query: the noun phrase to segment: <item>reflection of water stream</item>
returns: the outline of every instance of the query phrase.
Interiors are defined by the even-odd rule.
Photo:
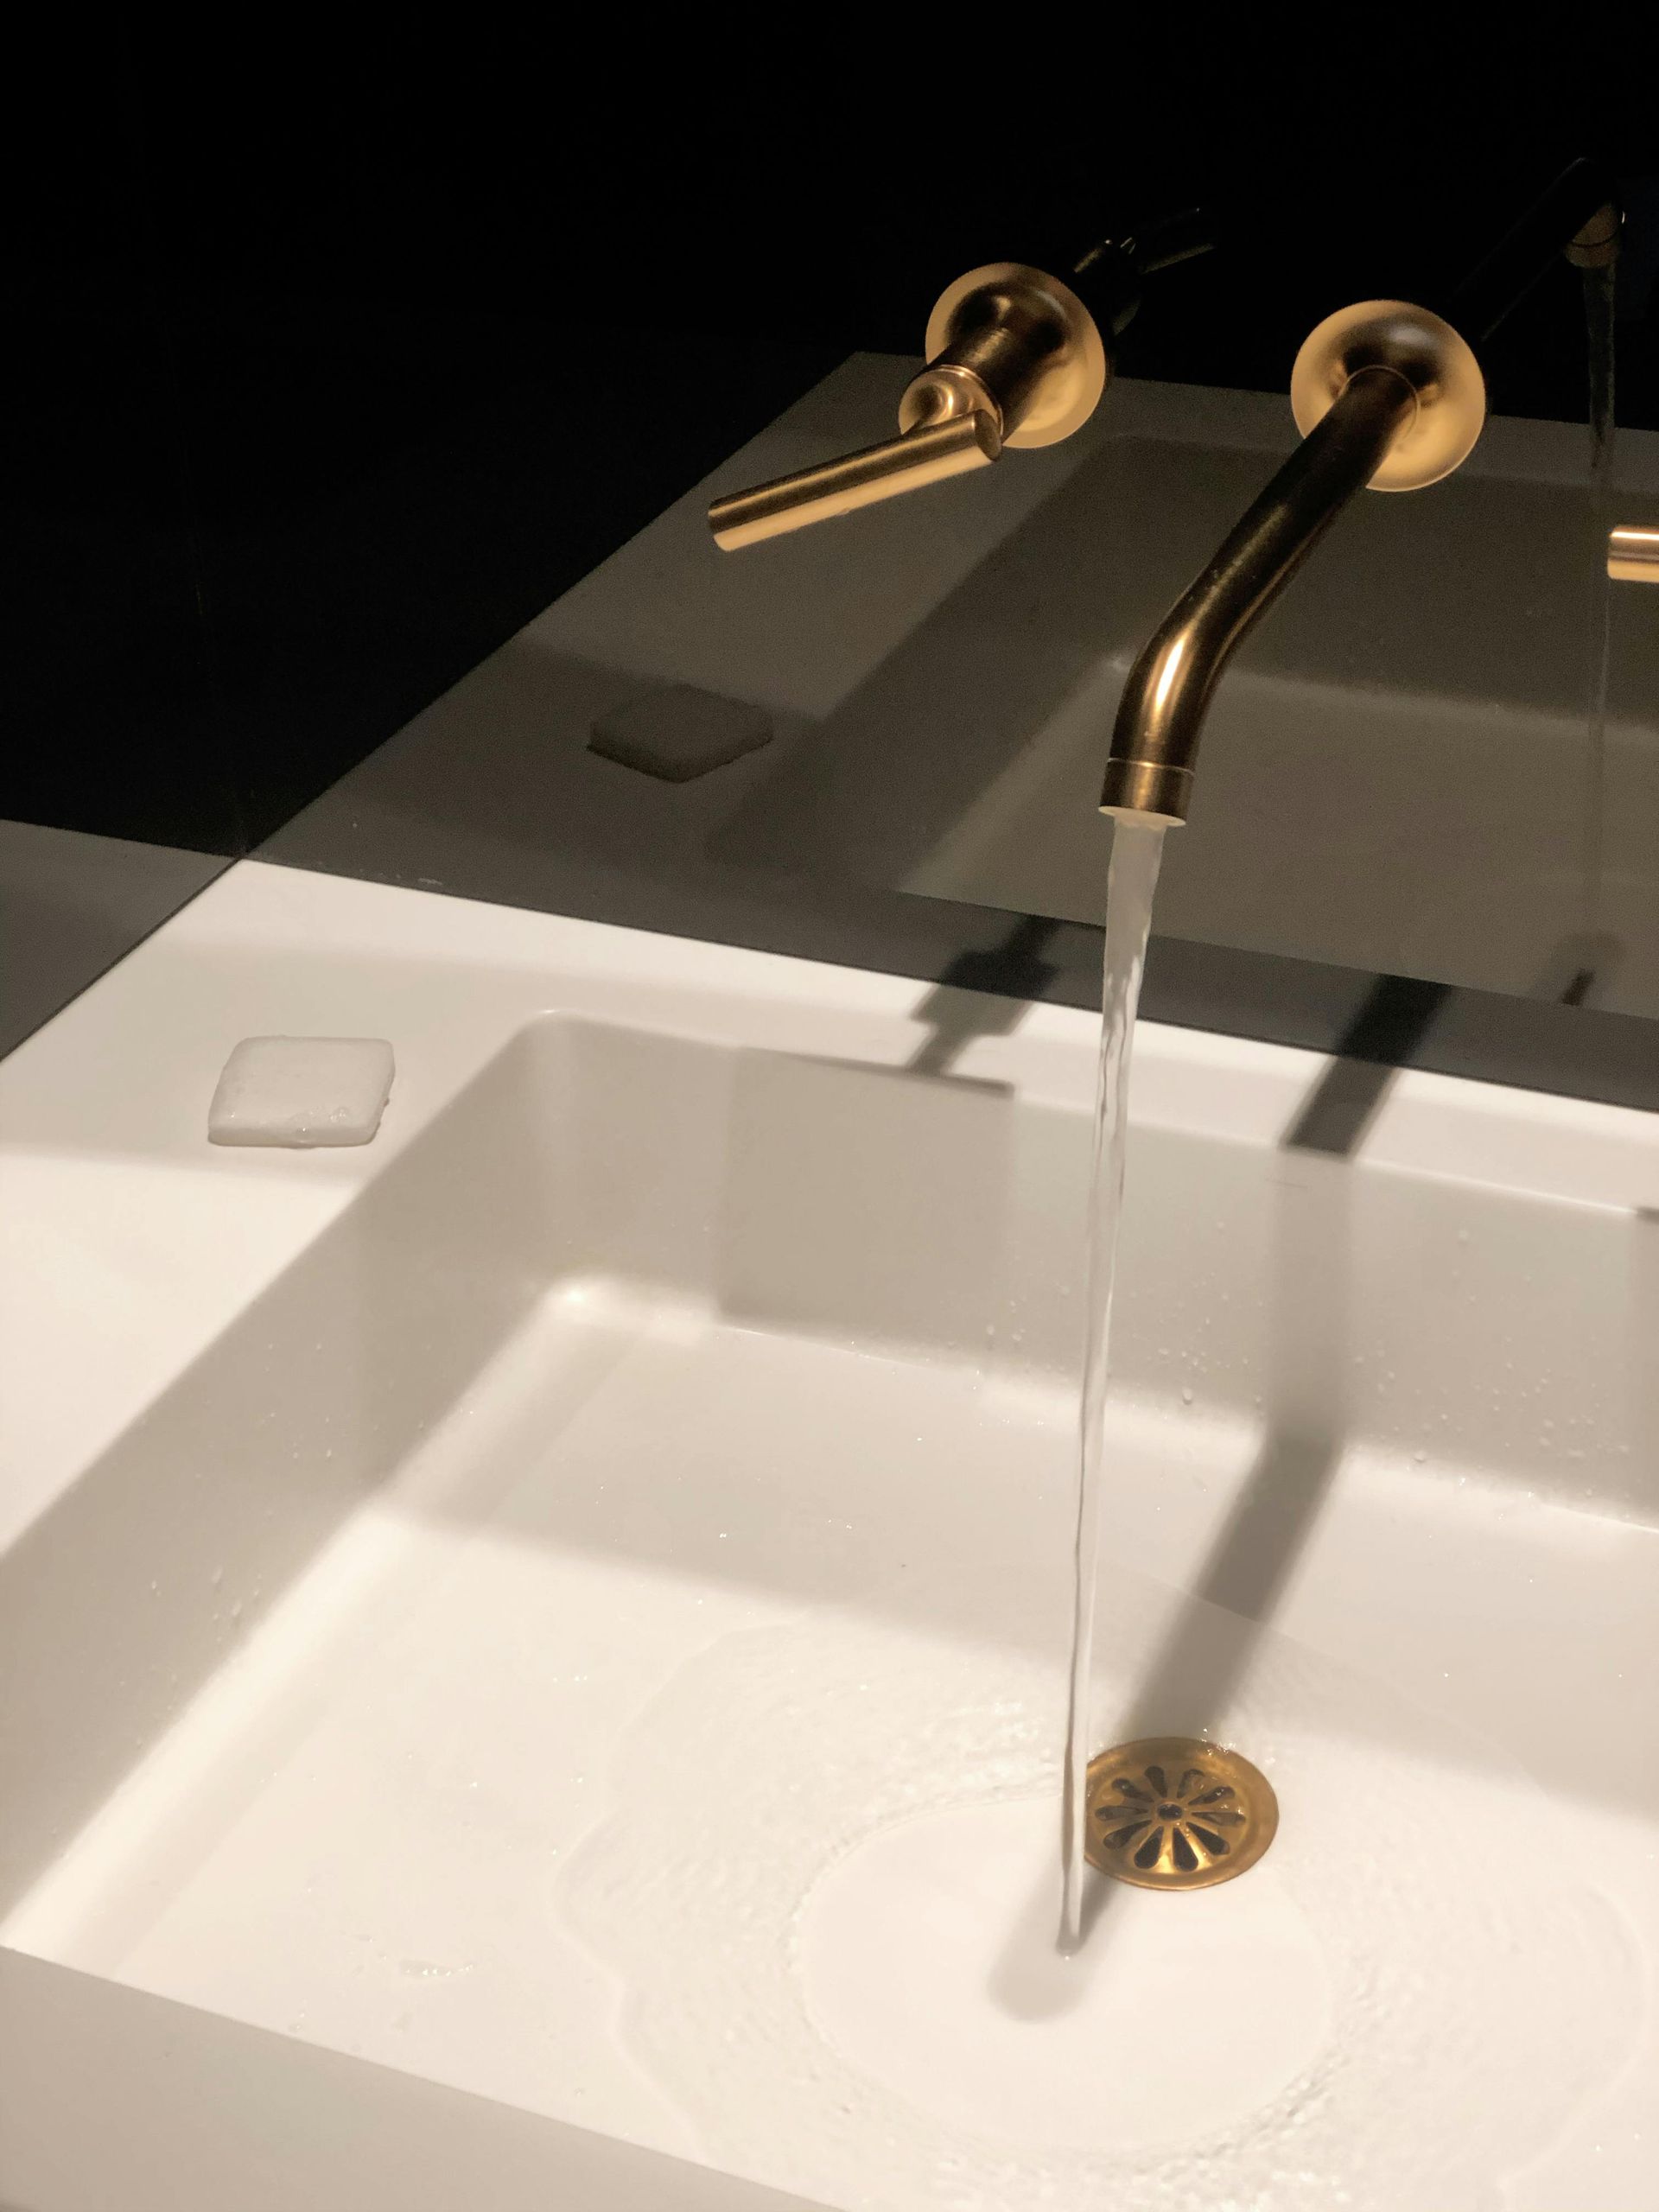
[[[1586,325],[1591,448],[1591,498],[1592,583],[1590,688],[1586,722],[1586,763],[1583,870],[1583,922],[1586,931],[1594,933],[1599,919],[1603,868],[1605,746],[1611,626],[1611,591],[1605,564],[1605,545],[1611,518],[1609,500],[1615,432],[1615,263],[1582,272]]]

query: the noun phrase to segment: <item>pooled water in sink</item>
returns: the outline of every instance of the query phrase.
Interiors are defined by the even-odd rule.
[[[617,1800],[556,1887],[568,1922],[623,1979],[630,2049],[690,2120],[709,2160],[825,2202],[899,2212],[991,2212],[1013,2204],[1138,2212],[1220,2202],[1325,2212],[1333,2204],[1487,2212],[1495,2180],[1534,2156],[1623,2051],[1639,1983],[1617,1915],[1561,1867],[1552,1808],[1500,1752],[1327,1656],[1122,1571],[1100,1636],[1098,1684],[1116,1700],[1175,1617],[1202,1672],[1249,1645],[1248,1682],[1231,1711],[1299,1815],[1250,1879],[1174,1900],[1116,1885],[1080,1958],[1056,1955],[1052,1911],[1055,1671],[1033,1656],[842,1623],[781,1627],[727,1637],[680,1672],[619,1747]],[[1453,1834],[1498,1839],[1493,1853],[1444,1851]]]
[[[1135,1024],[1164,834],[1160,821],[1144,824],[1120,818],[1115,823],[1109,880],[1103,991],[1103,1017],[1089,1206],[1086,1337],[1081,1397],[1073,1623],[1063,1803],[1061,1943],[1072,1950],[1081,1942],[1087,1766],[1093,1751],[1090,1689],[1096,1590],[1098,1574],[1105,1406],[1112,1300],[1125,1169],[1128,1084]]]

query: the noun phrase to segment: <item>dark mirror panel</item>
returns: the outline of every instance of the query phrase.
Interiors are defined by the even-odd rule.
[[[1190,823],[1170,844],[1148,988],[1150,1010],[1390,1057],[1634,1096],[1659,1000],[1659,593],[1600,581],[1607,528],[1659,520],[1659,138],[1643,113],[1636,29],[1613,27],[1584,78],[1472,48],[1428,83],[1392,53],[1363,85],[1203,10],[1202,19],[1096,55],[1096,19],[1077,16],[1074,54],[859,99],[710,43],[689,58],[518,48],[315,54],[148,40],[42,74],[33,130],[19,137],[8,535],[12,566],[0,895],[9,947],[0,1046],[24,1036],[228,861],[245,854],[937,976],[945,1030],[984,992],[1090,999],[1109,831],[1094,808],[1117,697],[1152,626],[1294,445],[1289,367],[1313,325],[1351,300],[1399,297],[1440,308],[1521,211],[1575,156],[1605,163],[1625,215],[1611,291],[1554,256],[1482,351],[1493,420],[1467,466],[1427,493],[1361,499],[1245,645],[1216,693]],[[708,497],[893,437],[936,296],[969,269],[1137,232],[1197,207],[1212,245],[1109,295],[1116,374],[1076,436],[787,539],[720,553],[702,521]],[[1597,473],[1588,417],[1611,362],[1618,429]]]

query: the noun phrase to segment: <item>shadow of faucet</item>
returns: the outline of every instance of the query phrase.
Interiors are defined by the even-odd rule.
[[[1626,950],[1624,941],[1614,932],[1603,930],[1588,930],[1566,937],[1551,955],[1529,995],[1567,1006],[1588,1006],[1605,994],[1624,964]]]
[[[1281,1141],[1285,1147],[1351,1158],[1365,1137],[1401,1070],[1415,1065],[1430,1031],[1455,995],[1453,986],[1429,980],[1384,975],[1376,976],[1339,1039],[1336,1052]],[[1528,995],[1569,1007],[1586,1004],[1616,976],[1625,951],[1622,940],[1607,931],[1584,931],[1569,934],[1551,952]]]
[[[1050,918],[1023,915],[999,945],[963,952],[954,958],[916,1010],[913,1018],[931,1029],[906,1065],[910,1072],[947,1074],[976,1039],[1007,1034],[1025,1013],[1027,1003],[1041,998],[1061,969],[1039,957],[1064,925]]]
[[[1344,1032],[1338,1048],[1282,1135],[1275,1192],[1266,1434],[1246,1479],[1129,1699],[1114,1716],[1096,1715],[1100,1741],[1123,1742],[1154,1734],[1202,1735],[1220,1726],[1313,1533],[1342,1457],[1346,1426],[1349,1287],[1351,1276],[1351,1165],[1402,1067],[1410,1066],[1453,988],[1428,980],[1378,976]],[[994,1972],[993,1994],[1019,2017],[1046,2018],[1077,2003],[1081,1979],[1050,1944],[1056,1898],[1046,1884],[1023,1914]],[[1575,1004],[1621,950],[1615,940],[1593,936],[1569,938],[1553,957],[1537,993]],[[1124,1893],[1122,1884],[1095,1873],[1084,1891],[1081,1948],[1086,1952]]]
[[[1406,977],[1378,976],[1344,1031],[1336,1052],[1281,1141],[1283,1148],[1348,1159],[1357,1151],[1385,1100],[1401,1067],[1410,1065],[1452,988],[1449,985]]]

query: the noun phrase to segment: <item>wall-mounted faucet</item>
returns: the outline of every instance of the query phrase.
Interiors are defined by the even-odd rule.
[[[1292,407],[1304,441],[1260,495],[1205,569],[1173,606],[1130,671],[1116,715],[1100,807],[1109,815],[1178,824],[1185,819],[1205,713],[1227,660],[1360,489],[1409,491],[1437,482],[1466,459],[1484,424],[1484,384],[1470,339],[1482,345],[1559,253],[1583,269],[1606,265],[1616,254],[1619,218],[1607,180],[1595,164],[1580,161],[1565,172],[1471,276],[1440,316],[1403,302],[1368,302],[1337,313],[1318,326],[1300,352],[1291,376]]]
[[[899,436],[712,502],[708,518],[717,544],[729,550],[988,465],[1007,448],[1035,448],[1058,442],[1090,419],[1112,374],[1115,343],[1138,308],[1146,276],[1210,250],[1213,241],[1205,217],[1195,209],[1053,258],[1064,278],[1033,264],[1001,262],[974,269],[949,287],[936,303],[926,327],[926,365],[906,389],[899,406]]]
[[[1476,352],[1560,254],[1581,269],[1606,268],[1617,255],[1620,217],[1609,180],[1596,164],[1580,160],[1564,172],[1476,269],[1440,314],[1401,300],[1366,301],[1326,317],[1304,343],[1293,368],[1289,394],[1302,441],[1166,616],[1130,671],[1117,711],[1101,801],[1103,812],[1176,824],[1185,819],[1205,713],[1228,659],[1360,490],[1410,491],[1437,483],[1465,460],[1484,429],[1486,389]],[[1106,241],[1070,264],[1064,282],[1030,264],[999,263],[970,271],[941,296],[927,327],[928,364],[904,392],[899,438],[713,502],[709,520],[718,543],[734,548],[992,462],[1006,446],[1043,446],[1067,435],[1091,415],[1112,373],[1112,341],[1137,308],[1144,275],[1205,250],[1211,242],[1201,216],[1191,213],[1135,237]],[[1659,534],[1616,531],[1609,557],[1614,574],[1659,577]]]

